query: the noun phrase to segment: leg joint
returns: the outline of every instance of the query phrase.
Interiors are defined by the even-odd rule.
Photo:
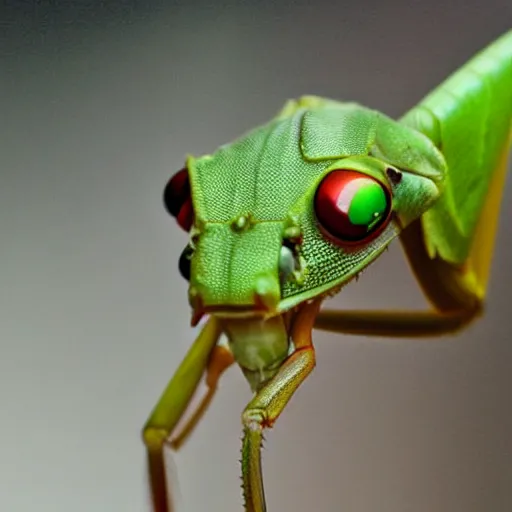
[[[143,431],[142,435],[144,443],[149,450],[160,450],[166,442],[169,436],[169,432],[165,429],[160,427],[146,426]]]
[[[242,423],[245,428],[252,431],[257,430],[261,430],[267,423],[267,415],[264,410],[260,409],[253,409],[251,408],[244,411],[242,415]]]

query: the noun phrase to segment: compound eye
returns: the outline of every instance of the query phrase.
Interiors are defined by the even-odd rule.
[[[322,180],[317,189],[314,200],[314,208],[317,219],[321,227],[329,237],[341,244],[351,245],[368,243],[382,231],[389,221],[392,209],[392,198],[390,190],[379,181],[361,172],[352,170],[338,169],[331,172]]]
[[[178,265],[180,274],[185,280],[190,281],[191,273],[191,259],[193,255],[193,250],[191,246],[187,245],[180,255],[179,261]]]
[[[164,189],[163,198],[164,205],[166,209],[171,216],[175,217],[180,227],[186,231],[190,231],[193,223],[193,210],[190,189],[189,177],[187,168],[183,168],[170,178]]]

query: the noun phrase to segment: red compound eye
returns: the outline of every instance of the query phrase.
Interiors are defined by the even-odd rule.
[[[171,216],[175,217],[180,227],[186,231],[191,229],[193,222],[193,210],[190,192],[190,183],[187,168],[183,168],[170,178],[164,189],[163,198],[164,205],[166,209]]]
[[[389,221],[392,205],[392,198],[389,189],[375,179],[359,171],[338,169],[331,172],[323,179],[317,189],[314,200],[314,208],[317,219],[320,225],[326,233],[340,243],[349,245],[366,243],[377,236]]]

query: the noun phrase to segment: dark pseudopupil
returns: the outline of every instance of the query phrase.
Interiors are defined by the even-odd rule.
[[[376,180],[360,172],[347,170],[335,170],[328,174],[320,184],[315,197],[315,212],[318,220],[324,229],[332,236],[342,242],[363,242],[376,232],[388,218],[391,206],[391,199],[390,194],[384,186]]]
[[[182,251],[178,264],[179,268],[179,271],[183,278],[189,281],[191,272],[191,261],[193,250],[188,244],[183,251]]]

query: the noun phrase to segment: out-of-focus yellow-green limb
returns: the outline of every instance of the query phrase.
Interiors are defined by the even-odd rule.
[[[454,333],[465,327],[470,321],[477,317],[471,312],[461,311],[445,314],[432,311],[352,311],[324,310],[317,317],[314,328],[320,330],[355,335],[401,338],[422,338],[438,336],[449,333]]]
[[[184,413],[191,399],[208,364],[210,355],[220,336],[221,332],[218,321],[213,317],[208,320],[169,383],[149,418],[143,430],[143,439],[147,448],[148,460],[148,467],[153,507],[154,512],[171,512],[173,508],[172,499],[168,497],[164,458],[164,445]]]
[[[206,372],[206,378],[207,392],[194,412],[188,420],[181,431],[170,441],[170,445],[174,450],[179,450],[190,436],[208,408],[217,390],[218,383],[222,375],[234,362],[233,354],[224,346],[217,345],[213,348]]]

